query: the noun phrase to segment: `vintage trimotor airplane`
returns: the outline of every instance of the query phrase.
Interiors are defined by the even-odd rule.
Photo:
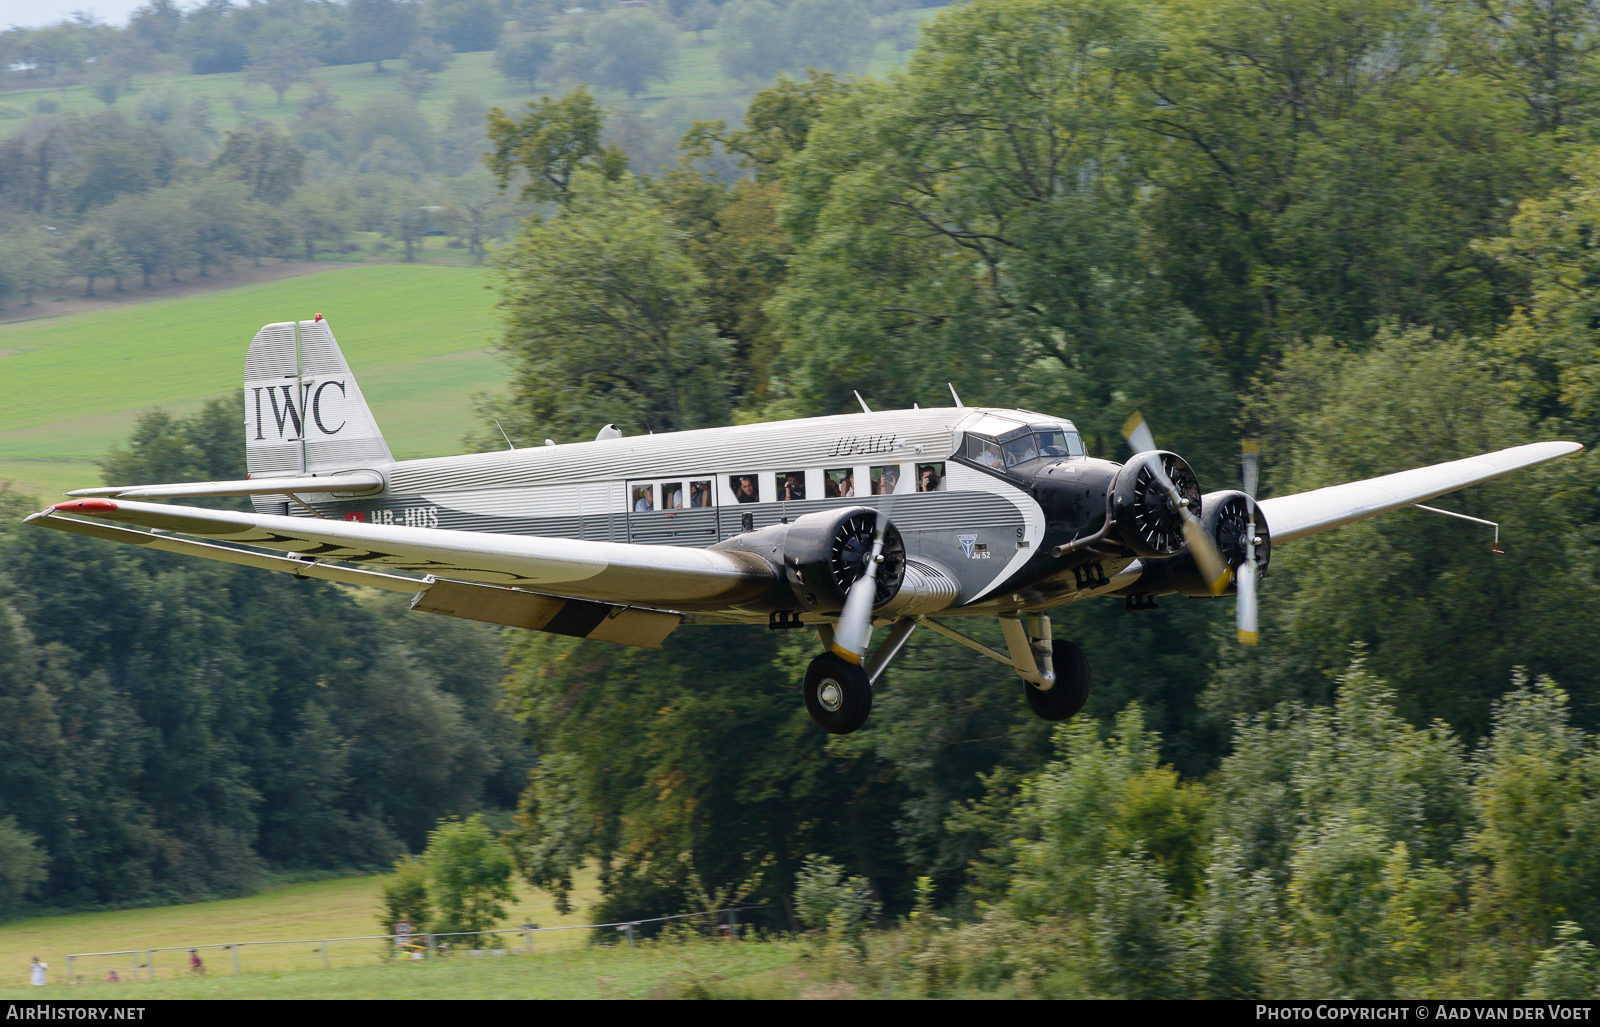
[[[325,319],[266,325],[249,345],[244,379],[248,480],[86,489],[26,519],[33,525],[312,578],[412,593],[414,610],[651,648],[681,625],[757,624],[815,630],[825,650],[809,665],[802,690],[808,712],[827,732],[850,733],[866,721],[874,683],[917,626],[925,626],[1016,670],[1032,711],[1049,721],[1070,718],[1087,700],[1092,670],[1082,649],[1051,634],[1049,611],[1094,596],[1122,596],[1131,609],[1149,607],[1155,596],[1236,594],[1240,641],[1256,641],[1255,587],[1275,545],[1409,505],[1582,449],[1574,442],[1536,443],[1363,481],[1255,502],[1256,454],[1246,446],[1243,489],[1201,493],[1195,474],[1182,457],[1159,449],[1137,414],[1124,429],[1134,455],[1123,464],[1088,456],[1070,420],[1021,410],[964,407],[952,387],[953,407],[860,413],[627,438],[608,424],[594,441],[434,459],[395,462]],[[991,649],[943,622],[973,615],[998,617],[1006,652]],[[255,513],[153,503],[145,500],[251,495]],[[887,638],[868,655],[874,627],[888,627]]]

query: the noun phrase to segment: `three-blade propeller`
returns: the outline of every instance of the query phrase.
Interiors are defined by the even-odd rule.
[[[865,562],[863,573],[852,585],[834,630],[833,649],[837,656],[859,665],[864,661],[873,629],[872,614],[876,596],[876,578],[882,561],[886,534],[890,521],[889,511],[886,507],[878,509],[872,546]]]
[[[1183,536],[1211,592],[1218,595],[1227,588],[1231,572],[1212,539],[1168,475],[1161,459],[1156,458],[1148,463],[1157,484],[1166,495],[1171,507],[1181,518]],[[1158,449],[1149,428],[1139,412],[1135,411],[1123,425],[1123,432],[1131,449],[1136,455]]]

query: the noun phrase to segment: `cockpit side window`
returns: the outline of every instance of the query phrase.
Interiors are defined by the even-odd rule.
[[[1004,466],[1000,445],[994,439],[969,433],[965,440],[965,453],[968,458],[983,466],[997,468]]]
[[[1026,433],[1003,444],[1002,448],[1005,464],[1007,468],[1036,459],[1040,456],[1035,436],[1031,433]]]
[[[1033,429],[1036,438],[1039,456],[1044,457],[1084,456],[1084,450],[1081,438],[1075,431],[1068,431],[1056,426],[1044,426],[1034,425]]]

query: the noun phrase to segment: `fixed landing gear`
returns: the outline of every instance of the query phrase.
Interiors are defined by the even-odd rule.
[[[1070,718],[1080,711],[1087,701],[1092,682],[1092,670],[1087,656],[1082,649],[1073,643],[1056,639],[1052,644],[1052,660],[1055,677],[1054,685],[1047,692],[1031,681],[1024,681],[1024,694],[1029,707],[1035,715],[1046,721],[1062,721]]]
[[[816,723],[831,734],[851,734],[865,723],[872,707],[872,685],[867,673],[863,668],[829,652],[820,655],[813,659],[807,669],[803,684],[803,695],[807,711]]]

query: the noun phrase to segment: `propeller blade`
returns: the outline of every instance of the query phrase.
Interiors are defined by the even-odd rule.
[[[1219,595],[1227,588],[1231,577],[1231,572],[1210,535],[1199,520],[1188,508],[1177,488],[1165,471],[1164,463],[1157,458],[1150,466],[1158,484],[1181,515],[1184,538],[1212,594]],[[1142,435],[1148,439],[1151,434],[1142,419],[1130,434],[1130,445],[1134,444],[1132,436]]]
[[[1258,605],[1256,590],[1257,572],[1255,557],[1255,499],[1259,482],[1260,444],[1253,440],[1246,440],[1242,445],[1242,471],[1244,490],[1248,501],[1248,517],[1245,540],[1245,557],[1237,573],[1237,595],[1236,618],[1237,639],[1241,644],[1254,646],[1259,644]]]
[[[875,604],[876,580],[890,518],[888,508],[880,508],[877,513],[873,543],[863,574],[852,586],[835,628],[832,649],[835,655],[859,666],[864,660],[872,634],[872,611]]]
[[[1208,586],[1213,595],[1220,595],[1228,586],[1232,573],[1226,564],[1210,535],[1199,520],[1185,508],[1183,512],[1183,536]]]
[[[1152,434],[1139,411],[1134,411],[1125,422],[1121,429],[1130,447],[1135,454],[1146,452],[1156,449]]]
[[[1237,641],[1245,645],[1254,646],[1259,644],[1258,611],[1256,592],[1256,568],[1253,555],[1253,547],[1247,543],[1247,551],[1251,551],[1249,557],[1240,566],[1237,573],[1238,590],[1236,612]]]

